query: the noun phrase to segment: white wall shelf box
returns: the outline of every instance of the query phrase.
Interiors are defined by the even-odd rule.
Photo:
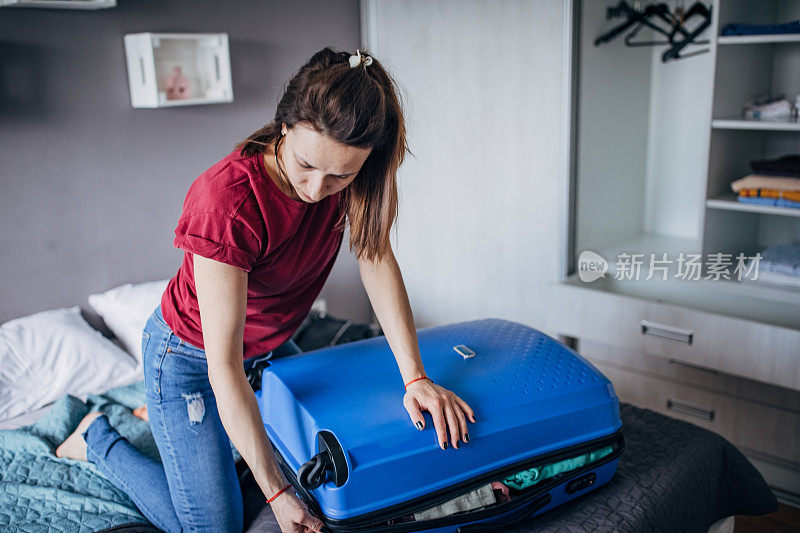
[[[124,40],[131,100],[133,108],[155,108],[233,102],[233,94],[229,52],[228,35],[224,33],[207,34],[157,33],[126,34]],[[183,77],[189,88],[188,97],[177,97],[169,92],[170,78],[174,76],[176,68],[180,68]]]
[[[7,7],[21,7],[59,9],[68,9],[91,10],[111,8],[116,6],[116,0],[0,0],[0,6]]]

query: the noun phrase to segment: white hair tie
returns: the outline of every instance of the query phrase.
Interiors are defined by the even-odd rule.
[[[351,68],[357,68],[362,62],[365,67],[372,64],[372,57],[365,55],[362,57],[360,50],[357,49],[357,54],[349,56],[349,64]]]

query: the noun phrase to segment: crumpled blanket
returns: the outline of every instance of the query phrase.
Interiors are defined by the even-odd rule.
[[[48,412],[34,424],[17,429],[0,431],[0,527],[28,531],[95,531],[121,524],[148,523],[127,495],[112,485],[92,463],[55,457],[55,448],[72,433],[86,413],[99,410],[105,412],[113,426],[136,447],[157,460],[159,455],[147,423],[132,415],[132,409],[144,403],[143,381],[128,386],[112,389],[101,395],[90,395],[85,403],[72,396],[67,396],[56,402]]]
[[[150,524],[127,495],[111,483],[92,463],[55,457],[55,449],[75,429],[82,418],[91,411],[101,411],[107,414],[112,426],[142,452],[155,459],[160,460],[148,423],[132,415],[133,408],[146,404],[143,381],[110,390],[101,395],[88,395],[86,402],[68,395],[55,403],[45,415],[34,424],[17,429],[0,431],[0,530],[41,531],[96,531],[124,524]],[[233,448],[235,460],[240,455]]]

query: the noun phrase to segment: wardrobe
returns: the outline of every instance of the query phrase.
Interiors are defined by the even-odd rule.
[[[721,254],[735,265],[737,256],[749,258],[773,244],[800,242],[800,210],[737,203],[729,184],[750,173],[749,162],[800,152],[800,121],[746,121],[741,118],[742,105],[755,95],[784,93],[791,103],[800,92],[800,34],[719,36],[728,23],[773,24],[800,19],[800,2],[793,0],[716,0],[704,3],[711,11],[709,27],[683,52],[687,57],[664,62],[662,56],[668,45],[627,46],[624,33],[598,46],[593,41],[623,20],[608,16],[619,1],[573,0],[569,7],[571,34],[566,55],[570,60],[570,82],[566,88],[573,112],[566,118],[570,141],[563,178],[566,203],[563,280],[556,284],[547,324],[611,378],[621,399],[714,430],[735,443],[762,472],[781,498],[797,504],[800,493],[800,289],[730,276],[731,280],[709,272],[710,255]],[[608,261],[606,274],[591,281],[581,281],[581,254],[590,251]],[[700,280],[679,276],[678,258],[699,254],[703,259]],[[666,37],[645,27],[630,42],[664,41]],[[633,256],[643,260],[638,280],[630,274]],[[688,9],[692,3],[671,0],[666,5]],[[651,272],[651,264],[665,268]]]

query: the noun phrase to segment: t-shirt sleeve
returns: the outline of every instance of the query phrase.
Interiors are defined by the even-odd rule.
[[[249,272],[260,255],[261,247],[261,240],[251,226],[238,216],[216,211],[201,211],[185,213],[179,219],[175,232],[174,246],[194,254],[234,266]]]

